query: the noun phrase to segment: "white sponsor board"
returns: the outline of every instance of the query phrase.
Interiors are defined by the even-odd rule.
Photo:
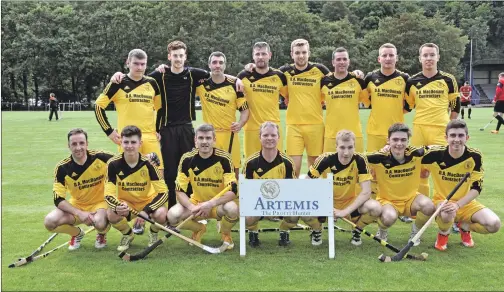
[[[329,258],[333,259],[335,254],[334,247],[333,195],[333,182],[332,173],[325,179],[246,179],[240,174],[239,185],[240,215],[240,255],[245,257],[246,251],[246,245],[245,234],[246,230],[245,221],[246,216],[328,216],[328,224]]]

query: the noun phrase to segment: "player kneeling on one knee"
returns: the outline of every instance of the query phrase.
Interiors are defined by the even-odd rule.
[[[95,244],[96,249],[106,247],[106,233],[110,227],[108,223],[106,213],[107,205],[103,196],[107,168],[106,163],[114,155],[109,152],[88,150],[87,134],[83,129],[77,128],[70,131],[67,136],[71,155],[58,163],[56,167],[53,188],[55,209],[45,217],[44,224],[48,231],[59,233],[65,233],[72,236],[69,245],[70,250],[78,249],[85,233],[81,228],[75,226],[80,224],[93,225],[98,231]],[[68,192],[71,196],[70,201],[65,199]]]
[[[434,203],[426,196],[417,192],[422,170],[422,159],[428,150],[424,147],[416,147],[408,146],[411,135],[411,131],[408,126],[402,123],[395,123],[388,130],[388,146],[381,151],[368,154],[367,158],[378,184],[379,192],[377,196],[377,200],[382,206],[382,212],[378,221],[379,229],[377,237],[385,241],[388,241],[388,228],[394,224],[399,216],[416,216],[416,220],[412,226],[412,230],[410,235],[410,239],[414,237],[418,231],[435,211]],[[420,239],[415,243],[415,247],[420,244]]]
[[[453,120],[448,123],[445,133],[448,146],[437,147],[429,150],[422,162],[431,172],[434,183],[434,195],[433,199],[436,205],[442,202],[459,181],[465,173],[470,172],[470,178],[459,189],[447,204],[443,206],[440,213],[436,219],[439,228],[439,232],[435,244],[435,248],[442,251],[447,249],[448,238],[453,222],[458,222],[462,243],[465,247],[473,247],[474,243],[470,231],[482,234],[495,233],[500,229],[501,222],[498,216],[491,210],[475,200],[481,194],[484,173],[481,153],[477,150],[466,145],[469,138],[467,124],[462,120]]]
[[[290,157],[278,150],[278,145],[280,137],[279,126],[275,123],[267,121],[260,126],[259,137],[261,144],[261,150],[248,157],[243,168],[243,173],[246,179],[292,179],[296,178],[294,163]],[[258,230],[258,223],[261,217],[246,217],[246,226],[249,231],[249,246],[256,247],[260,245]],[[289,233],[289,229],[295,226],[297,222],[297,217],[294,221],[291,217],[285,217],[280,224],[280,233],[279,246],[286,246],[290,244]]]
[[[237,187],[235,174],[230,154],[220,149],[214,147],[216,141],[214,126],[207,124],[202,124],[195,130],[195,139],[196,149],[186,153],[181,157],[176,183],[176,194],[178,203],[168,211],[168,220],[173,227],[193,214],[193,219],[185,223],[179,228],[193,231],[192,238],[201,243],[201,237],[206,231],[206,225],[197,222],[202,219],[216,219],[222,222],[220,230],[222,241],[228,244],[227,249],[232,249],[234,245],[231,235],[231,229],[239,219],[239,212],[237,202]],[[226,192],[220,196],[216,196],[227,186],[231,186],[231,190]]]
[[[139,128],[135,126],[126,126],[121,133],[121,145],[124,151],[122,154],[116,156],[109,160],[108,165],[108,180],[105,189],[105,198],[110,207],[107,212],[108,219],[114,228],[120,231],[123,236],[117,250],[124,251],[128,249],[131,242],[134,238],[134,234],[128,222],[135,217],[131,211],[135,210],[144,216],[152,218],[156,222],[164,225],[166,221],[168,190],[156,165],[152,164],[147,157],[140,154],[139,150],[142,144],[142,134]],[[151,225],[149,235],[149,246],[157,241],[157,236],[159,229],[157,226]]]
[[[334,216],[338,218],[346,217],[356,223],[357,227],[362,228],[376,220],[381,215],[381,206],[377,201],[370,199],[371,193],[371,176],[367,158],[363,155],[355,152],[355,136],[353,132],[346,130],[342,130],[337,133],[336,142],[336,152],[331,152],[325,153],[318,157],[313,165],[311,165],[307,178],[316,178],[324,176],[328,173],[333,173],[333,179]],[[359,230],[354,230],[351,243],[357,246],[362,243]],[[356,184],[359,183],[361,188],[360,194],[356,195]]]

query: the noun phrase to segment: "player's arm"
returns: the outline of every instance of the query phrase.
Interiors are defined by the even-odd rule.
[[[186,154],[181,159],[179,164],[177,177],[175,182],[176,186],[176,193],[177,201],[183,206],[191,211],[195,208],[195,205],[191,203],[187,194],[190,183],[190,173],[189,175],[190,159]]]
[[[328,171],[329,167],[329,158],[323,154],[322,154],[315,160],[314,164],[309,167],[309,169],[308,173],[306,177],[308,179],[314,179],[318,178],[322,176]]]
[[[445,76],[445,81],[448,87],[448,95],[450,114],[450,120],[457,119],[460,111],[461,106],[460,103],[460,97],[458,89],[458,85],[454,77],[452,76],[447,76],[446,78]]]
[[[144,207],[143,211],[150,215],[152,213],[162,206],[167,202],[168,198],[168,189],[165,183],[161,178],[161,175],[158,168],[150,163],[146,163],[149,171],[149,176],[151,185],[154,189],[157,194],[151,202]]]
[[[286,170],[285,179],[295,179],[297,178],[297,174],[296,174],[293,160],[289,157],[284,157],[285,168]]]
[[[107,136],[115,143],[118,144],[120,143],[120,136],[114,128],[113,128],[108,120],[105,110],[109,103],[114,100],[115,95],[119,89],[119,85],[114,83],[110,82],[104,90],[102,94],[98,97],[95,103],[95,116],[98,123]]]
[[[405,93],[405,97],[404,108],[403,107],[404,112],[411,112],[412,109],[415,108],[415,104],[416,92],[417,91],[416,87],[411,83],[413,82],[411,78],[410,77],[406,83]]]
[[[361,188],[360,192],[353,202],[345,208],[339,212],[335,212],[336,217],[343,217],[347,216],[364,204],[368,200],[370,199],[371,193],[371,181],[372,177],[368,162],[365,156],[357,155],[356,162],[357,163],[358,175],[359,184]]]
[[[120,201],[117,196],[117,178],[118,170],[112,162],[114,161],[109,161],[107,164],[107,172],[105,184],[105,200],[112,211],[121,216],[130,216],[130,211],[128,205],[125,203]]]
[[[482,155],[478,152],[473,153],[473,157],[475,164],[474,168],[470,175],[469,181],[470,185],[470,189],[466,195],[458,200],[456,204],[457,206],[457,210],[469,203],[480,195],[482,188],[484,173],[482,162]]]
[[[150,82],[155,92],[155,95],[153,99],[153,109],[155,113],[156,117],[156,132],[158,136],[160,131],[161,125],[161,123],[163,115],[162,106],[161,91],[158,83],[154,77]],[[157,137],[158,139],[159,141],[159,137]]]
[[[359,102],[363,103],[366,107],[369,107],[370,103],[370,95],[368,90],[367,89],[367,83],[362,79],[358,78],[355,80],[357,80],[361,88],[361,90],[359,94]]]
[[[249,118],[249,111],[248,104],[244,95],[242,92],[236,92],[237,96],[236,101],[236,106],[240,113],[240,118],[238,122],[233,122],[231,125],[231,131],[235,132],[239,132],[244,125],[245,125]]]
[[[368,86],[368,85],[371,80],[371,76],[373,72],[370,72],[365,76],[364,81],[365,86],[364,90],[367,91],[367,95],[363,96],[359,96],[360,102],[362,102],[366,108],[370,108],[369,107],[371,104],[371,90]]]
[[[53,198],[55,206],[59,209],[67,213],[69,213],[79,218],[79,220],[87,225],[92,225],[93,221],[91,220],[89,212],[82,211],[76,208],[69,203],[66,199],[66,194],[67,190],[65,180],[66,173],[62,165],[59,163],[55,170],[55,177],[53,185]]]

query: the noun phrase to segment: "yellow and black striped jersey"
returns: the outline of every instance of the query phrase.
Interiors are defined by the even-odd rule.
[[[437,74],[430,78],[425,77],[421,72],[414,75],[409,78],[406,84],[406,99],[407,103],[405,105],[407,110],[415,109],[416,111],[413,124],[445,127],[449,121],[448,109],[458,113],[460,109],[460,101],[458,89],[458,85],[454,76],[439,70]]]
[[[248,108],[247,102],[242,92],[236,92],[236,79],[226,78],[224,82],[217,84],[213,82],[211,78],[208,78],[196,88],[196,95],[200,97],[202,108],[204,122],[213,125],[216,130],[230,130],[231,124],[236,121],[236,110],[242,111]]]
[[[267,121],[276,122],[274,123],[280,124],[279,96],[287,96],[287,80],[284,74],[280,71],[276,69],[270,68],[269,71],[264,74],[260,74],[255,71],[255,69],[251,72],[245,70],[239,73],[237,77],[242,81],[245,89],[245,95],[250,112],[249,119],[245,125],[243,130],[258,130],[261,124]]]
[[[330,172],[333,174],[333,198],[335,203],[352,200],[358,195],[355,190],[357,182],[358,183],[371,180],[372,178],[366,157],[358,153],[354,154],[350,162],[346,165],[342,165],[339,160],[337,152],[329,152],[321,155],[316,159],[314,164],[309,168],[308,177],[313,178],[326,177],[326,174]]]
[[[107,167],[107,161],[115,155],[111,153],[102,151],[87,150],[87,159],[83,165],[76,164],[71,155],[58,163],[54,172],[53,197],[56,206],[66,198],[67,193],[71,195],[70,203],[75,203],[79,205],[92,205],[105,201],[104,192],[104,188],[106,179]]]
[[[399,163],[392,155],[390,151],[384,152],[376,152],[367,154],[367,158],[371,169],[374,171],[378,185],[378,197],[391,201],[405,201],[416,195],[418,187],[420,183],[420,176],[422,165],[422,158],[426,152],[425,148],[408,146],[405,150],[404,164]],[[424,194],[428,196],[430,194]]]
[[[286,116],[286,124],[323,124],[323,119],[320,92],[320,82],[323,77],[330,72],[328,68],[320,64],[310,62],[305,70],[297,70],[294,64],[292,64],[283,66],[278,70],[283,71],[287,79],[288,89],[288,104]]]
[[[180,160],[176,182],[176,190],[188,194],[192,194],[192,198],[200,202],[209,201],[223,190],[226,186],[231,185],[234,193],[238,196],[236,180],[231,158],[229,153],[220,149],[214,148],[213,154],[209,157],[205,159],[199,155],[198,148],[184,154]]]
[[[290,157],[280,151],[277,152],[277,155],[273,161],[271,162],[266,161],[262,155],[262,151],[258,151],[249,157],[246,161],[242,171],[246,179],[293,179],[297,177],[295,172],[294,163]]]
[[[406,82],[410,76],[406,73],[396,70],[390,75],[385,75],[378,69],[367,74],[364,80],[368,94],[368,99],[363,101],[364,105],[368,108],[371,104],[371,112],[368,120],[367,129],[367,133],[373,135],[378,135],[387,136],[389,127],[395,123],[404,123],[404,114],[403,110],[405,106],[406,91]]]
[[[107,202],[112,210],[115,210],[117,200],[131,203],[137,205],[146,204],[144,211],[150,213],[165,204],[168,198],[168,189],[163,179],[162,179],[158,168],[150,163],[148,159],[143,155],[139,155],[138,162],[134,167],[130,167],[124,158],[124,153],[109,159],[108,166],[107,182],[105,188],[105,194]]]
[[[338,132],[344,129],[352,131],[358,137],[362,137],[362,129],[359,114],[359,103],[367,99],[368,92],[365,87],[364,80],[357,78],[353,73],[349,73],[342,79],[337,79],[334,75],[334,73],[330,73],[321,80],[321,95],[326,105],[325,138],[335,138]]]
[[[152,133],[156,132],[156,124],[157,112],[161,107],[160,89],[157,83],[153,78],[145,76],[139,81],[132,80],[126,75],[120,84],[110,82],[96,101],[95,108],[95,113],[97,121],[104,132],[108,135],[112,133],[114,129],[110,124],[105,113],[105,109],[111,101],[114,102],[118,116],[117,128],[119,133],[125,126],[132,125],[136,126],[144,133]]]
[[[423,166],[430,171],[434,182],[434,200],[444,200],[447,196],[454,188],[463,176],[468,172],[470,173],[469,179],[465,182],[461,186],[451,199],[453,201],[457,201],[466,195],[470,189],[474,189],[481,193],[484,174],[482,163],[482,154],[477,149],[471,148],[466,146],[463,155],[456,159],[451,156],[448,151],[448,146],[437,146],[431,148],[422,160]]]

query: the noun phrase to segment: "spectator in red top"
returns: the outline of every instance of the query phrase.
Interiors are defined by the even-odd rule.
[[[504,124],[504,120],[502,116],[504,111],[504,72],[503,72],[499,74],[499,80],[496,89],[496,93],[492,102],[494,104],[494,114],[493,116],[498,120],[498,124],[497,125],[496,130],[493,130],[490,132],[497,135],[502,124]]]
[[[459,92],[460,92],[461,110],[461,116],[463,120],[464,118],[464,108],[468,107],[468,118],[471,119],[471,107],[472,105],[471,100],[472,88],[469,84],[469,82],[465,81],[464,86],[460,87]]]

